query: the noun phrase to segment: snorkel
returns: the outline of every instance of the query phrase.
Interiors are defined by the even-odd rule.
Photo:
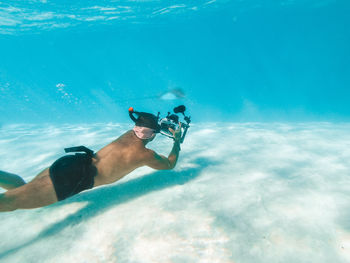
[[[181,128],[182,132],[181,140],[180,138],[180,143],[183,143],[184,140],[191,122],[191,117],[185,115],[186,108],[183,104],[179,106],[174,108],[173,111],[174,113],[172,114],[168,112],[167,116],[159,120],[160,113],[158,112],[157,116],[149,113],[141,112],[134,111],[133,107],[129,107],[129,115],[131,119],[135,122],[136,127],[143,127],[153,129],[155,133],[159,133],[167,137],[171,138],[175,140],[173,133],[169,131],[169,127],[174,130]],[[179,121],[180,118],[178,114],[182,114],[183,116],[184,122]],[[138,118],[137,118],[133,115],[138,115]]]

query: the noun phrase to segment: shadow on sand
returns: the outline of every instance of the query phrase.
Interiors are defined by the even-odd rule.
[[[74,213],[69,215],[61,221],[51,225],[41,232],[34,238],[28,241],[6,251],[0,252],[0,260],[7,256],[31,245],[45,238],[56,235],[67,227],[83,222],[109,209],[114,206],[130,201],[154,191],[158,191],[172,186],[184,184],[198,177],[203,170],[208,166],[214,164],[209,160],[200,158],[194,161],[200,167],[179,171],[157,171],[151,174],[134,179],[126,182],[94,189],[53,205],[57,207],[68,203],[79,202],[88,202],[87,205]]]

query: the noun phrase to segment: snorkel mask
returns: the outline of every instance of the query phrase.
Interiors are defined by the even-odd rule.
[[[139,112],[135,111],[131,106],[129,109],[129,115],[131,119],[135,122],[135,127],[134,129],[135,133],[140,132],[139,138],[143,137],[142,136],[141,131],[145,134],[151,132],[147,129],[152,129],[154,133],[159,133],[165,136],[170,138],[175,139],[173,134],[169,131],[169,127],[174,130],[179,129],[179,123],[181,123],[182,135],[180,141],[182,144],[187,133],[188,128],[190,127],[191,117],[184,114],[186,108],[184,105],[180,105],[180,106],[173,108],[174,114],[168,112],[167,116],[159,120],[160,113],[156,116],[152,114],[143,112]],[[184,122],[179,122],[179,112],[183,115]],[[144,127],[146,129],[138,128],[140,127]],[[138,115],[137,119],[134,115]]]

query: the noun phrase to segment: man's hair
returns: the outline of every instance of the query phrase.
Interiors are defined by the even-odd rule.
[[[153,129],[157,131],[159,131],[158,117],[152,114],[143,112],[139,112],[137,113],[138,117],[135,122],[135,124],[136,126],[145,127]]]

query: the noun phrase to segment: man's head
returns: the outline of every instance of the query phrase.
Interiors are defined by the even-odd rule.
[[[131,118],[135,123],[135,127],[133,129],[137,137],[143,140],[146,142],[152,141],[157,133],[159,132],[160,128],[158,122],[158,117],[152,114],[143,112],[135,112],[131,107],[129,110],[129,114]],[[139,117],[135,118],[132,114],[135,114]]]
[[[135,126],[144,127],[149,128],[155,130],[155,132],[159,132],[159,130],[158,117],[150,113],[140,112],[133,112],[135,113],[139,116],[138,117],[135,121]]]

